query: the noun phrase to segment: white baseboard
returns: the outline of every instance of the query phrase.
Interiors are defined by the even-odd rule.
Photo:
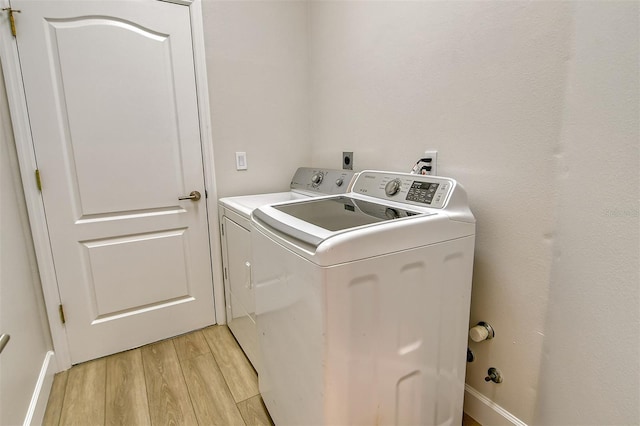
[[[524,422],[473,388],[465,384],[464,412],[483,425],[500,426],[528,426]]]
[[[52,386],[54,377],[56,370],[55,355],[53,351],[48,351],[45,356],[38,379],[36,383],[30,404],[24,421],[23,426],[41,425],[43,420],[48,400]]]

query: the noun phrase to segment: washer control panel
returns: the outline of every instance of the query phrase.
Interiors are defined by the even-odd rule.
[[[348,192],[351,183],[354,177],[357,173],[351,170],[323,169],[316,168],[300,167],[296,172],[290,184],[290,189],[306,191],[316,193],[320,195],[329,195],[342,194]]]
[[[430,182],[426,182],[414,181],[409,189],[407,193],[406,200],[409,201],[413,201],[429,205],[433,203],[435,197],[438,189],[441,183]]]
[[[353,186],[352,192],[370,196],[424,207],[439,208],[444,208],[455,186],[455,181],[449,178],[401,173],[369,171],[364,171],[359,174]]]

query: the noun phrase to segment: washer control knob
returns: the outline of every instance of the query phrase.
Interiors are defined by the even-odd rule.
[[[386,184],[385,188],[385,192],[387,196],[392,196],[399,192],[399,191],[401,187],[401,181],[398,179],[394,179]]]
[[[338,178],[335,182],[336,186],[340,187],[341,185],[342,187],[343,181],[344,183],[343,178]]]
[[[322,182],[324,176],[322,172],[318,172],[314,174],[311,179],[312,183],[313,186],[316,187]]]

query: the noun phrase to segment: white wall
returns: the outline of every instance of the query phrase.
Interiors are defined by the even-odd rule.
[[[291,178],[297,167],[310,164],[311,153],[308,135],[307,4],[303,1],[208,1],[204,0],[203,5],[207,63],[208,68],[217,187],[219,197],[288,190]],[[247,152],[249,170],[235,171],[235,151]]]
[[[3,76],[0,69],[0,329],[0,333],[8,333],[12,338],[0,356],[0,424],[5,425],[23,424],[46,354],[52,347],[29,224],[10,121]],[[48,388],[42,391],[48,396]]]
[[[553,245],[553,262],[536,419],[535,424],[559,425],[623,425],[640,424],[640,272],[639,197],[640,125],[640,77],[638,66],[640,58],[639,2],[576,2],[573,9],[572,54],[569,60],[563,112],[563,126],[557,156],[557,183],[559,192],[556,230]]]
[[[637,403],[638,291],[638,185],[638,57],[637,3],[627,3],[623,12],[598,1],[577,8],[572,2],[417,2],[391,1],[315,2],[310,5],[310,111],[313,165],[338,165],[341,151],[355,151],[355,169],[408,170],[427,147],[439,150],[439,174],[456,178],[467,188],[478,223],[471,324],[484,319],[495,327],[498,336],[490,342],[470,343],[478,359],[468,366],[466,383],[522,421],[535,424],[537,418],[551,424],[577,424],[589,417],[572,417],[578,407],[599,407],[601,421],[610,415],[621,423],[637,424],[640,419],[628,401]],[[632,194],[632,198],[612,208],[632,212],[631,217],[611,219],[588,191],[591,186],[607,193],[605,200],[617,200],[617,195]],[[608,367],[615,363],[615,382],[604,386],[606,397],[585,387],[571,395],[572,388],[606,379],[606,370],[584,380],[600,364]],[[596,327],[594,339],[575,346],[562,344],[564,337],[574,344],[589,337],[580,328],[610,312],[623,298],[625,307]],[[483,381],[489,366],[500,368],[505,382],[499,385]],[[626,183],[613,190],[606,190],[612,183],[608,174]],[[576,217],[581,211],[572,206],[590,207],[592,215]],[[606,168],[599,173],[583,167],[588,164]],[[597,119],[604,114],[609,123],[599,127]],[[608,344],[589,355],[601,339]],[[597,156],[612,150],[611,161]],[[590,234],[590,223],[603,228]],[[555,386],[560,379],[567,379],[557,392]],[[622,399],[615,398],[619,390],[628,392]],[[494,418],[476,418],[490,425]],[[628,344],[615,345],[624,336]],[[604,260],[594,262],[597,252]],[[592,83],[599,89],[592,94]]]

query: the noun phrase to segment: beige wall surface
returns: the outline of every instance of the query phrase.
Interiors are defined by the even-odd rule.
[[[203,5],[205,40],[209,86],[217,189],[219,197],[282,191],[288,190],[291,178],[297,167],[310,165],[311,153],[308,135],[307,28],[307,3],[302,1],[205,1]],[[247,152],[248,171],[237,171],[235,165],[235,152]]]
[[[640,62],[639,2],[575,2],[573,11],[572,34],[572,54],[569,60],[562,118],[563,125],[556,157],[556,185],[558,189],[551,278],[535,424],[627,425],[640,423],[640,247],[639,205],[640,187],[640,74],[637,67]]]

